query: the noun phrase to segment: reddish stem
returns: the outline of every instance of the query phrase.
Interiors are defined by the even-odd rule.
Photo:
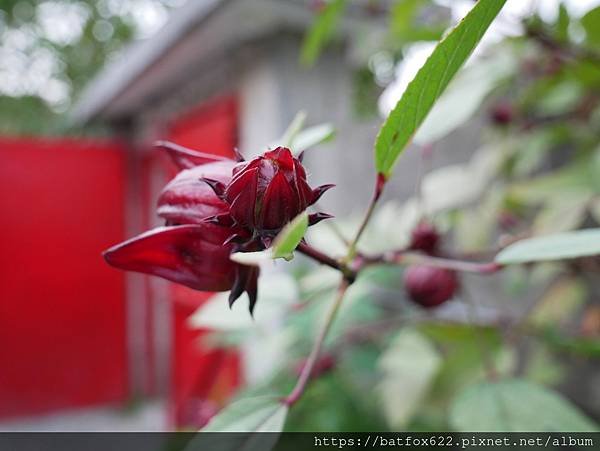
[[[405,252],[395,253],[389,255],[384,255],[380,262],[400,264],[411,265],[423,265],[464,272],[471,272],[481,274],[492,274],[497,272],[502,269],[502,265],[495,262],[487,262],[483,263],[449,259],[429,256],[424,254]]]
[[[303,394],[305,390],[320,354],[323,344],[343,299],[346,291],[351,282],[344,278],[338,289],[336,297],[327,314],[323,325],[319,332],[307,361],[302,370],[295,386],[291,392],[282,402],[289,407],[296,403]]]
[[[347,280],[351,280],[353,281],[356,277],[356,271],[353,270],[345,264],[331,257],[309,245],[306,243],[300,243],[297,248],[297,250],[305,255],[318,262],[325,265],[337,270],[341,272]]]

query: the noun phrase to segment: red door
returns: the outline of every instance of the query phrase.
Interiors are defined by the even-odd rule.
[[[174,303],[174,338],[172,403],[174,423],[180,427],[200,427],[226,402],[240,382],[240,364],[238,354],[232,351],[208,349],[202,345],[202,336],[207,332],[189,329],[187,319],[211,294],[200,293],[179,285],[172,285],[172,295]],[[206,152],[226,156],[233,156],[233,150],[237,143],[237,111],[235,99],[231,97],[218,99],[191,111],[173,122],[169,128],[167,138],[181,145]]]
[[[2,139],[0,144],[0,417],[27,415],[61,408],[119,401],[127,396],[124,274],[106,266],[101,256],[102,250],[124,239],[124,151],[116,143],[65,139],[56,140]]]

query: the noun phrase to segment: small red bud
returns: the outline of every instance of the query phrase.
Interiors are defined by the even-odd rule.
[[[325,185],[312,189],[308,184],[305,168],[299,160],[293,156],[289,148],[279,147],[249,161],[237,164],[233,171],[233,176],[222,197],[229,206],[230,215],[238,225],[251,231],[251,236],[274,236],[290,221],[309,206],[314,204],[332,185]]]
[[[309,9],[312,11],[316,13],[320,13],[324,10],[327,5],[327,1],[325,0],[311,0],[309,4]]]
[[[440,236],[435,227],[431,224],[427,222],[421,222],[412,230],[411,241],[409,247],[412,250],[418,250],[428,254],[434,254],[440,241]]]
[[[504,102],[498,104],[492,109],[491,114],[491,119],[495,124],[500,125],[507,125],[512,122],[514,115],[513,107],[510,103]]]
[[[498,225],[504,230],[510,230],[514,228],[518,225],[519,221],[518,217],[514,214],[509,211],[502,211],[498,217]]]
[[[447,301],[452,298],[457,288],[458,283],[454,272],[446,269],[428,266],[410,266],[406,271],[404,275],[405,288],[411,300],[425,308],[429,308],[437,306]]]

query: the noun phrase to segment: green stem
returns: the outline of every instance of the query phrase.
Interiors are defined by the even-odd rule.
[[[378,174],[377,177],[374,193],[364,217],[354,238],[349,245],[348,255],[344,261],[349,262],[356,256],[358,243],[370,220],[378,201],[380,198],[387,181],[383,174]]]
[[[302,370],[294,389],[290,393],[282,402],[288,406],[291,406],[297,402],[303,394],[310,379],[311,374],[318,359],[326,337],[336,316],[350,282],[344,278],[339,287],[335,298],[328,311],[323,324],[319,332],[307,361]]]

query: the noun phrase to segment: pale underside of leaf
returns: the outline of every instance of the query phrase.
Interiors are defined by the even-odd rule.
[[[503,265],[524,263],[540,261],[546,261],[568,259],[581,257],[592,256],[600,254],[600,228],[596,228],[543,236],[521,240],[507,247],[496,256],[496,262]]]
[[[597,426],[568,401],[559,394],[524,380],[514,379],[495,382],[487,382],[468,387],[453,403],[450,413],[450,421],[453,428],[458,431],[481,432],[545,432],[576,431],[580,432],[597,430]]]
[[[381,357],[379,361],[379,366],[383,373],[383,378],[378,387],[379,396],[382,403],[387,421],[392,428],[397,429],[405,427],[423,400],[441,364],[441,357],[431,343],[417,331],[408,329],[401,331]]]

